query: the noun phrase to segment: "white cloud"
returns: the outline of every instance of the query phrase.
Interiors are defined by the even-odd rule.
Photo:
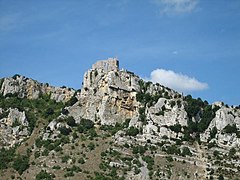
[[[164,14],[179,14],[192,12],[196,7],[198,3],[198,0],[153,0],[154,3],[160,6],[160,12]]]
[[[196,79],[180,73],[175,73],[174,71],[162,69],[157,69],[153,71],[152,71],[150,76],[151,77],[147,79],[155,83],[160,83],[160,84],[178,91],[181,92],[185,92],[194,91],[203,90],[208,88],[208,84],[206,83],[201,82],[197,80]]]

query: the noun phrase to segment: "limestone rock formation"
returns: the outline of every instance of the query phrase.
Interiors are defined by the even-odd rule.
[[[1,119],[0,120],[0,147],[10,147],[16,144],[21,142],[27,137],[30,135],[29,129],[28,127],[29,123],[27,119],[24,111],[22,112],[15,108],[13,109],[11,108],[5,111],[4,110],[0,108],[1,110],[1,116],[4,112],[6,114],[4,115],[9,114]]]
[[[228,107],[225,106],[221,103],[214,103],[213,106],[219,105],[220,109],[216,112],[216,115],[212,120],[205,132],[201,135],[201,141],[206,142],[210,139],[210,135],[211,131],[215,128],[216,129],[216,133],[213,141],[217,143],[219,147],[220,146],[225,147],[223,146],[234,147],[240,147],[240,138],[238,134],[237,129],[239,132],[240,126],[240,111],[238,108]],[[237,128],[232,128],[233,132],[226,132],[226,128],[227,126],[231,127],[235,127]]]
[[[74,106],[69,108],[70,115],[72,115],[75,119],[79,119],[79,117],[90,119],[97,123],[104,124],[114,124],[117,122],[122,123],[126,118],[131,118],[137,115],[137,111],[138,103],[136,100],[136,94],[139,88],[138,83],[139,77],[132,73],[125,70],[119,70],[118,64],[118,60],[113,58],[107,59],[109,60],[100,61],[93,65],[92,69],[87,71],[84,76],[83,86],[81,92],[78,105],[79,107]]]
[[[62,101],[65,102],[69,100],[74,94],[75,90],[65,87],[56,87],[50,86],[47,84],[40,83],[32,79],[24,77],[25,76],[15,75],[15,76],[7,78],[1,79],[0,88],[0,93],[4,96],[12,95],[16,95],[21,98],[36,99],[40,97],[41,95],[46,94],[50,95],[52,100],[53,99],[58,102]]]
[[[227,106],[220,102],[211,104],[198,98],[194,99],[190,95],[184,96],[173,90],[159,84],[145,81],[133,73],[119,68],[119,62],[115,57],[96,62],[84,75],[83,86],[79,92],[72,89],[53,87],[19,75],[9,78],[0,79],[0,137],[0,149],[4,147],[11,150],[14,146],[26,152],[30,157],[31,162],[30,167],[23,178],[28,179],[39,173],[39,169],[45,168],[42,174],[46,175],[48,171],[54,172],[57,179],[65,179],[69,177],[77,178],[106,179],[119,177],[123,179],[220,179],[222,174],[228,178],[239,177],[240,137],[240,107]],[[1,167],[9,173],[9,167],[14,162],[10,159],[6,167]],[[37,99],[45,96],[49,98],[33,101],[19,98]],[[49,97],[56,101],[50,101]]]

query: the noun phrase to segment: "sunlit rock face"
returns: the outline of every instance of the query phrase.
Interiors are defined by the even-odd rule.
[[[139,81],[139,77],[130,72],[123,70],[119,70],[118,60],[114,58],[110,58],[107,60],[99,61],[92,66],[92,68],[85,73],[84,78],[83,85],[79,99],[78,107],[74,106],[69,109],[70,112],[77,120],[79,116],[88,119],[90,119],[97,123],[104,124],[114,124],[117,122],[121,123],[127,119],[137,115],[138,102],[136,100],[136,94],[139,88],[138,81]]]
[[[74,95],[75,91],[73,89],[65,87],[56,87],[50,86],[46,83],[47,84],[39,83],[39,82],[29,78],[23,77],[25,76],[16,75],[15,76],[7,78],[2,79],[2,85],[0,88],[0,93],[4,96],[12,95],[16,95],[21,98],[36,99],[40,97],[42,95],[50,95],[50,98],[57,101],[58,102],[63,101],[61,102],[66,102]]]

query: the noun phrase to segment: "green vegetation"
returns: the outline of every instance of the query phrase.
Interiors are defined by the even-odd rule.
[[[170,145],[172,146],[168,146],[165,150],[167,154],[172,154],[181,155],[181,153],[180,149],[178,149],[176,145]]]
[[[63,126],[58,129],[61,133],[62,134],[66,136],[70,134],[70,132],[72,132],[70,128],[65,128],[67,127]]]
[[[72,96],[68,102],[66,102],[66,106],[71,106],[75,104],[78,100],[75,96]]]
[[[117,132],[124,129],[124,128],[128,128],[130,120],[131,119],[127,119],[121,124],[117,122],[115,125],[116,126],[110,125],[103,125],[99,128],[102,129],[100,130],[107,131],[112,135],[116,134]]]
[[[10,165],[10,164],[14,158],[15,154],[15,148],[12,148],[8,149],[2,148],[0,151],[0,163],[1,161],[0,166],[0,171],[1,169],[5,169],[11,166]]]
[[[1,95],[0,96],[0,107],[3,107],[5,111],[11,107],[12,108],[16,108],[20,110],[20,111],[24,111],[26,112],[26,116],[28,120],[29,124],[29,129],[31,133],[35,127],[37,119],[41,118],[45,119],[49,121],[58,117],[60,114],[64,105],[63,103],[55,101],[50,99],[50,95],[41,95],[39,99],[34,99],[18,98],[17,95],[11,95],[7,98],[6,98]]]
[[[56,177],[55,176],[54,174],[49,174],[51,173],[46,172],[46,170],[41,170],[36,176],[36,180],[52,180]]]
[[[185,109],[189,117],[190,118],[194,117],[200,112],[202,107],[204,107],[205,104],[204,103],[200,98],[196,99],[192,98],[192,96],[191,95],[187,95],[184,99],[187,103],[185,107]]]
[[[231,148],[229,152],[229,155],[228,155],[231,159],[236,153],[236,149],[235,148]]]
[[[210,133],[210,137],[211,139],[215,138],[216,133],[217,135],[217,129],[215,125],[211,130]]]
[[[11,77],[15,80],[19,77],[21,76],[19,74],[15,74],[15,75]]]
[[[137,136],[135,135],[139,134],[139,130],[136,128],[131,126],[130,128],[126,130],[126,135],[131,136]]]
[[[95,149],[95,144],[92,142],[91,141],[88,145],[89,150],[91,151]]]
[[[190,134],[195,133],[196,133],[195,139],[199,139],[199,133],[201,133],[205,131],[209,125],[211,121],[215,116],[216,111],[220,108],[217,106],[216,105],[213,109],[212,106],[207,104],[209,103],[206,101],[203,102],[200,98],[196,99],[193,99],[191,95],[189,95],[185,97],[186,105],[185,104],[185,109],[188,115],[189,119],[188,123],[188,127],[183,130],[185,130],[184,133],[185,135],[184,140],[188,141],[190,140],[194,140],[194,138],[190,136]],[[217,129],[213,129],[213,132],[211,133],[211,137],[215,136],[216,130]],[[195,122],[192,121],[192,118],[200,118],[200,120]]]
[[[68,116],[70,117],[67,117],[66,121],[68,125],[72,127],[77,126],[77,125],[74,118],[72,116]]]
[[[169,126],[169,128],[173,131],[177,133],[181,132],[182,126],[180,124],[176,124],[172,126]]]
[[[144,146],[138,145],[139,146],[134,146],[132,152],[134,154],[138,154],[138,153],[142,155],[146,152],[147,148],[148,147]]]
[[[236,124],[231,125],[229,124],[222,130],[226,133],[231,133],[229,134],[236,133],[237,137],[240,138],[240,131],[237,129]]]
[[[87,119],[81,119],[80,124],[78,126],[78,131],[81,133],[85,132],[94,127],[94,124],[91,120]]]
[[[27,168],[28,170],[29,164],[29,157],[24,155],[18,155],[14,160],[12,167],[21,175]]]
[[[186,156],[192,156],[192,154],[189,148],[187,147],[183,147],[181,155],[185,157]]]
[[[142,160],[143,158],[143,162],[144,160],[147,164],[147,168],[150,170],[154,169],[153,168],[154,163],[154,159],[150,156],[143,156]]]
[[[160,92],[154,95],[152,95],[149,93],[147,93],[148,88],[149,88],[152,83],[153,82],[145,82],[142,80],[140,80],[139,83],[140,88],[140,92],[136,94],[136,100],[143,104],[145,108],[148,103],[150,107],[152,105],[153,105],[154,101],[156,103],[159,98],[162,97],[162,92]]]

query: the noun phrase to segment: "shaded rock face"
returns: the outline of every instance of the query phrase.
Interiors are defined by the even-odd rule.
[[[65,102],[67,101],[74,95],[75,91],[75,90],[66,87],[62,88],[50,86],[47,84],[43,84],[36,81],[32,79],[27,78],[23,76],[15,75],[16,76],[2,79],[2,84],[0,88],[0,93],[4,96],[6,96],[10,94],[14,94],[21,98],[35,99],[39,98],[42,94],[50,94],[51,98],[52,99],[57,101],[58,102],[63,101],[61,102]]]
[[[75,119],[79,119],[80,115],[83,118],[90,119],[95,122],[99,122],[101,124],[114,124],[117,122],[121,123],[127,119],[137,115],[138,102],[136,100],[136,94],[139,88],[138,81],[139,81],[139,77],[127,71],[118,69],[118,61],[113,59],[97,62],[93,67],[85,73],[83,85],[79,99],[79,104],[77,105],[81,108],[74,106],[69,108],[70,115],[72,115]]]
[[[24,111],[22,112],[15,108],[15,109],[10,108],[5,112],[8,113],[7,117],[0,119],[0,147],[11,147],[16,144],[21,142],[30,135],[29,129],[28,127],[29,123],[27,119]],[[3,113],[4,110],[1,109],[1,113]]]

